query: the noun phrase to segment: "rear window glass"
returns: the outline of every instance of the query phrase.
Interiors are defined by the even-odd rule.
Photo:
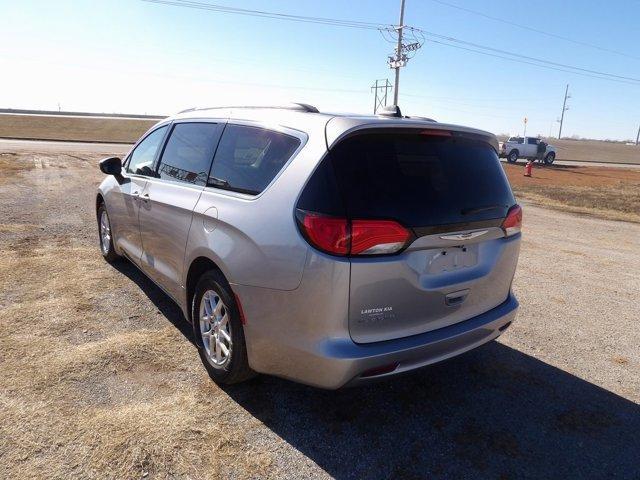
[[[300,140],[295,137],[278,132],[264,129],[230,124],[224,130],[214,161],[209,180],[210,185],[215,187],[252,194],[259,194],[273,180],[293,154],[300,144]]]
[[[351,218],[371,218],[394,219],[410,227],[423,227],[459,223],[467,223],[505,217],[509,207],[515,203],[511,190],[494,149],[483,141],[461,137],[438,137],[423,135],[422,134],[366,134],[347,139],[336,146],[331,153],[332,164],[347,213]]]

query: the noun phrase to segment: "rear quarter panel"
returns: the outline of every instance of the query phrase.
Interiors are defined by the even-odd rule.
[[[326,152],[326,143],[323,130],[301,135],[304,139],[301,148],[279,175],[260,195],[254,197],[209,187],[205,189],[194,211],[194,216],[185,254],[185,282],[190,262],[201,256],[209,258],[217,264],[231,284],[235,284],[279,290],[295,290],[300,284],[309,246],[299,234],[294,215],[294,207],[301,189],[320,159]]]

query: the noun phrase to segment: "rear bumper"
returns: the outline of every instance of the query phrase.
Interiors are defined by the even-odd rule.
[[[353,361],[356,371],[361,372],[349,380],[345,385],[354,386],[389,377],[425,366],[462,354],[498,337],[515,319],[519,304],[512,292],[505,302],[492,310],[468,320],[433,331],[401,339],[373,344],[355,344],[337,347],[337,351]],[[391,372],[386,374],[363,377],[362,372],[395,363],[399,365]]]
[[[252,368],[263,373],[272,374],[321,388],[332,389],[363,384],[389,377],[435,363],[466,352],[498,337],[515,318],[519,304],[511,292],[506,301],[488,312],[444,328],[404,338],[365,344],[356,344],[349,337],[325,338],[319,341],[301,342],[299,338],[295,345],[286,339],[278,341],[271,336],[268,340],[271,346],[268,353],[262,348],[253,348],[267,340],[257,332],[246,328],[250,361]],[[396,368],[391,372],[378,375],[362,376],[364,372],[395,364]]]

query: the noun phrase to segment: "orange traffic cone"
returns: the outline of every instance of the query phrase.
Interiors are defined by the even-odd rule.
[[[524,176],[529,177],[533,176],[532,175],[532,167],[533,163],[532,161],[528,161],[525,166]]]

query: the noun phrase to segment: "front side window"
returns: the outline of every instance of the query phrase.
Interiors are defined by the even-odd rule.
[[[160,161],[157,174],[160,179],[178,181],[203,186],[205,186],[219,137],[219,125],[214,123],[176,123],[168,140]]]
[[[166,131],[166,125],[157,129],[151,133],[143,140],[136,147],[131,154],[126,169],[127,173],[149,176],[155,175],[153,168],[153,163],[157,152],[160,147]]]
[[[260,128],[236,125],[227,125],[222,136],[215,158],[209,179],[209,184],[214,187],[256,195],[262,192],[276,176],[294,153],[300,144],[300,140],[295,137],[281,133]]]

